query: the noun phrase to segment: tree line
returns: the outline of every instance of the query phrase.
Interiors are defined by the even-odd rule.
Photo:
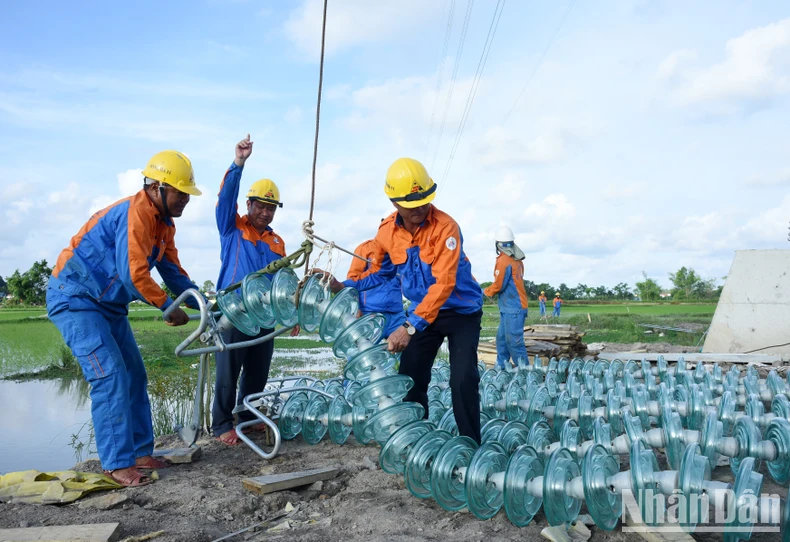
[[[602,286],[590,286],[582,283],[572,286],[562,283],[557,286],[546,283],[537,283],[527,280],[523,281],[529,299],[537,299],[541,291],[545,291],[547,297],[551,298],[559,291],[564,300],[598,300],[625,301],[630,300],[655,301],[661,299],[662,288],[657,281],[643,272],[643,279],[631,286],[622,281],[612,287]],[[36,261],[26,272],[21,273],[18,269],[4,280],[0,276],[0,297],[13,296],[13,304],[38,305],[45,304],[47,282],[52,271],[46,260]],[[721,293],[722,287],[716,285],[716,279],[703,279],[694,269],[683,266],[677,272],[667,274],[672,287],[669,291],[672,300],[717,300]],[[202,293],[207,294],[214,291],[214,282],[207,280],[200,289]],[[482,282],[481,287],[486,288],[492,282]],[[171,292],[162,284],[163,289],[172,296]]]
[[[643,272],[643,280],[636,283],[632,286],[622,281],[612,287],[604,286],[593,286],[581,283],[574,286],[569,286],[564,283],[555,286],[548,283],[537,283],[527,280],[523,280],[528,299],[537,299],[542,290],[550,300],[558,291],[563,300],[618,301],[640,300],[645,301],[656,301],[661,299],[662,292],[668,292],[673,300],[677,301],[692,300],[718,300],[723,286],[716,286],[716,279],[704,279],[693,269],[684,266],[674,273],[668,273],[668,278],[672,285],[671,289],[662,289],[658,282]],[[486,288],[492,282],[482,282],[481,287]]]

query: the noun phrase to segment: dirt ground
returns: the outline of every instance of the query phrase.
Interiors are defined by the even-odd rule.
[[[454,513],[445,511],[432,500],[418,500],[407,490],[402,477],[384,473],[378,466],[378,445],[358,445],[351,437],[345,445],[339,447],[326,439],[314,447],[298,440],[283,443],[279,457],[265,462],[243,444],[230,448],[210,439],[201,439],[202,457],[192,464],[180,465],[159,471],[161,479],[150,486],[115,491],[124,501],[107,510],[93,508],[110,492],[93,494],[68,506],[0,504],[0,528],[115,522],[121,523],[121,541],[163,530],[157,541],[212,541],[257,524],[255,528],[228,538],[232,541],[285,540],[301,542],[330,540],[411,541],[445,540],[464,541],[540,539],[540,531],[548,525],[541,511],[530,526],[522,528],[513,527],[502,510],[489,521],[479,521],[465,509]],[[242,488],[242,480],[247,477],[309,469],[336,466],[340,471],[336,478],[299,489],[259,495]],[[619,527],[608,533],[592,525],[592,541],[640,539],[632,534],[624,534]],[[165,436],[157,440],[157,448],[179,447],[180,441],[174,436]],[[75,465],[76,470],[97,472],[100,468],[96,460]],[[713,478],[731,481],[729,467],[718,467]],[[767,483],[763,490],[785,495],[786,491]],[[755,535],[752,540],[778,540],[778,535]],[[722,535],[706,535],[698,540],[720,540]],[[289,514],[285,512],[288,502],[295,507]],[[658,453],[662,468],[667,468],[663,456]]]

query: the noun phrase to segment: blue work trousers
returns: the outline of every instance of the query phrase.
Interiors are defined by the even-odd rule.
[[[515,364],[520,367],[526,367],[528,364],[528,356],[524,341],[524,325],[528,310],[524,309],[523,311],[512,313],[500,313],[500,321],[496,338],[497,356],[496,365],[498,369],[506,369],[509,365],[509,359],[512,359]]]
[[[61,307],[68,305],[57,293],[48,293],[48,307],[60,307],[49,314],[49,318],[61,333],[66,343],[79,362],[84,376],[90,385],[91,410],[96,446],[103,469],[114,470],[134,466],[136,458],[152,455],[154,442],[150,404],[147,389],[147,374],[128,319],[123,315],[108,315],[99,311],[88,310],[72,311]],[[55,303],[55,297],[60,297],[61,303]]]
[[[540,315],[541,317],[545,317],[546,315],[546,304],[542,302],[540,304]]]
[[[555,306],[553,310],[553,317],[559,317],[561,308],[560,306]]]

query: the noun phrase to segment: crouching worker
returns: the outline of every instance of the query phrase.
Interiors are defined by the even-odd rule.
[[[221,266],[217,286],[218,291],[243,280],[246,275],[257,271],[286,255],[285,242],[270,227],[277,209],[283,206],[278,188],[274,182],[268,179],[261,179],[252,184],[246,196],[246,215],[240,216],[237,211],[241,177],[246,161],[252,153],[253,145],[249,135],[235,146],[235,157],[221,184],[216,209],[216,220],[221,242]],[[224,351],[216,354],[215,396],[212,407],[212,433],[221,442],[229,446],[236,446],[240,441],[234,427],[233,409],[248,395],[262,391],[267,383],[274,347],[274,341],[267,341],[250,347]],[[272,333],[274,329],[262,329],[256,337],[251,337],[232,327],[222,335],[226,344],[245,341]],[[238,415],[239,423],[254,419],[254,415],[245,410]],[[253,431],[264,431],[265,425],[258,424],[249,429]],[[291,336],[297,335],[300,329],[297,325],[291,332]],[[237,395],[237,383],[241,375]]]
[[[402,352],[399,372],[412,378],[415,384],[404,400],[421,403],[428,417],[428,388],[433,362],[445,337],[449,340],[450,382],[454,414],[460,433],[480,443],[479,378],[477,366],[477,351],[482,313],[482,291],[472,275],[471,263],[463,251],[463,238],[458,224],[448,215],[432,205],[437,187],[421,163],[408,157],[395,160],[388,170],[384,187],[385,193],[397,211],[381,222],[375,240],[384,252],[380,269],[358,280],[332,281],[332,290],[336,292],[346,286],[354,287],[362,292],[378,286],[400,274],[403,294],[411,303],[406,321],[388,337],[388,347],[391,352]]]
[[[512,229],[503,226],[498,230],[495,241],[497,257],[494,273],[495,280],[483,293],[489,297],[498,294],[498,301],[500,320],[496,339],[497,355],[496,367],[501,370],[512,367],[509,362],[510,358],[519,367],[527,368],[528,356],[524,341],[524,325],[528,310],[528,302],[523,279],[523,262],[525,255],[515,243]]]
[[[403,307],[400,276],[396,276],[387,280],[380,285],[360,293],[360,314],[381,313],[386,319],[384,331],[382,337],[387,340],[391,333],[403,325],[406,319],[406,314]],[[380,269],[383,252],[374,239],[363,242],[353,252],[371,262],[366,262],[357,258],[353,258],[347,275],[347,280],[360,280],[365,273],[375,273]]]
[[[168,463],[152,457],[154,441],[146,371],[127,316],[129,303],[137,298],[164,311],[174,303],[152,277],[150,272],[155,266],[167,286],[177,295],[190,288],[198,289],[180,265],[174,241],[175,231],[174,219],[181,216],[192,195],[201,195],[195,184],[191,162],[184,154],[174,151],[165,151],[155,155],[143,170],[144,186],[139,192],[95,213],[72,239],[70,244],[59,256],[48,285],[47,302],[48,315],[79,362],[84,376],[90,384],[92,418],[97,449],[104,472],[123,486],[142,486],[154,481],[142,471],[168,467]],[[188,323],[188,315],[177,307],[170,315],[168,325],[180,326]]]

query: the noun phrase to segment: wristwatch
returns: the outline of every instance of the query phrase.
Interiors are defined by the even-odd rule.
[[[407,330],[408,335],[413,336],[416,332],[416,328],[411,324],[407,321],[408,322],[404,322],[402,326]]]

